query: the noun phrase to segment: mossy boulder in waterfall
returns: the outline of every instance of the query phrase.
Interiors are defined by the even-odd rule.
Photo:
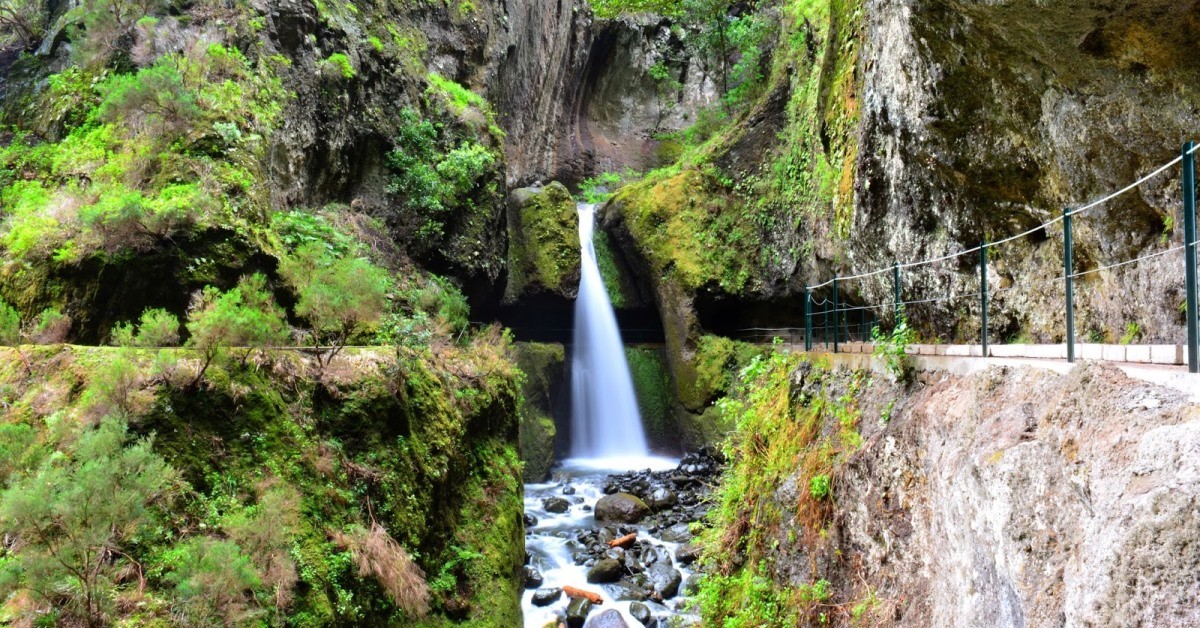
[[[574,298],[578,288],[580,268],[580,248],[576,207],[569,191],[560,183],[554,182],[542,188],[523,188],[512,192],[508,210],[509,252],[508,257],[509,275],[504,297],[505,302],[514,303],[526,297],[546,295]]]
[[[665,354],[661,347],[629,346],[625,351],[647,441],[652,450],[665,452],[678,450],[680,444],[678,431],[675,419],[675,401]]]

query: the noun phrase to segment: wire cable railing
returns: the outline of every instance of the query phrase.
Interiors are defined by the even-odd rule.
[[[1002,288],[989,287],[987,272],[988,251],[1055,226],[1062,224],[1064,258],[1062,274],[1057,277],[1040,277],[1035,280],[1063,281],[1066,303],[1068,360],[1074,362],[1074,280],[1110,271],[1184,251],[1185,260],[1186,318],[1189,371],[1200,372],[1200,309],[1197,280],[1197,249],[1200,245],[1197,235],[1195,199],[1195,154],[1200,146],[1189,141],[1179,155],[1125,186],[1079,207],[1064,209],[1060,214],[1033,227],[993,242],[982,242],[976,246],[926,259],[894,262],[892,266],[845,276],[836,276],[805,288],[805,323],[804,332],[806,348],[811,348],[816,331],[821,333],[824,342],[832,329],[835,352],[844,328],[848,341],[853,335],[850,330],[857,328],[859,338],[866,339],[866,314],[869,310],[874,326],[891,310],[896,318],[907,307],[969,299],[978,300],[981,323],[981,343],[986,351],[988,343],[988,298],[1029,286],[1017,284]],[[1163,250],[1081,271],[1075,271],[1073,244],[1073,218],[1110,202],[1137,189],[1182,164],[1183,243]],[[979,290],[975,291],[921,298],[903,299],[900,271],[926,266],[978,253]],[[890,271],[893,275],[893,299],[891,304],[850,305],[842,306],[839,302],[839,284],[882,275]],[[824,296],[817,302],[812,291],[832,286],[832,301]],[[747,328],[746,333],[757,333],[770,328]],[[860,321],[851,321],[857,311]]]

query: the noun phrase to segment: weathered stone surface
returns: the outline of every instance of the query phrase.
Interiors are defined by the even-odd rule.
[[[554,182],[544,187],[518,189],[511,194],[507,212],[508,236],[508,277],[503,301],[509,304],[540,296],[552,295],[568,299],[574,298],[578,287],[580,268],[580,249],[577,225],[576,205],[569,191],[560,183]]]
[[[559,514],[564,513],[569,509],[570,505],[568,501],[562,498],[556,497],[553,497],[543,500],[543,507],[547,512]]]
[[[590,618],[586,625],[587,628],[628,628],[628,624],[624,619],[620,612],[614,609],[608,609],[597,615]]]
[[[595,516],[597,521],[606,521],[622,523],[638,523],[649,511],[649,507],[640,499],[628,493],[617,493],[612,495],[606,495],[598,500],[595,507]]]
[[[1193,576],[1200,551],[1200,414],[1185,394],[1130,379],[1112,365],[1086,364],[1064,375],[1033,369],[993,369],[967,377],[950,377],[918,388],[896,405],[905,408],[885,424],[863,422],[864,447],[845,467],[834,517],[840,522],[836,546],[855,548],[863,569],[882,585],[875,593],[883,597],[905,594],[909,602],[898,619],[901,624],[949,625],[1188,625],[1200,622],[1200,583]],[[775,532],[779,544],[774,564],[779,578],[794,582],[809,576],[814,565],[831,580],[844,575],[834,554],[794,541],[796,529],[787,524]],[[808,484],[799,474],[781,485],[774,496],[780,509],[793,508]],[[867,416],[905,392],[893,388],[859,400]]]
[[[619,581],[622,571],[622,566],[619,561],[612,559],[603,559],[598,561],[587,571],[587,581],[590,583],[609,583]]]
[[[517,363],[526,375],[522,390],[525,403],[519,427],[519,441],[522,461],[524,462],[523,477],[525,482],[540,482],[546,479],[554,459],[557,431],[554,419],[554,400],[563,392],[565,381],[565,348],[561,344],[520,342],[514,344]]]

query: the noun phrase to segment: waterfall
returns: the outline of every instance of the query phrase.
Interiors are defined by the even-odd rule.
[[[629,369],[614,312],[599,270],[593,241],[595,205],[581,203],[578,207],[578,226],[581,248],[581,277],[575,311],[572,383],[571,456],[579,458],[629,458],[646,457],[648,451]]]

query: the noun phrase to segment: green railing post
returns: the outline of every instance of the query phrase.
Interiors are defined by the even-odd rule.
[[[981,339],[982,357],[987,358],[989,354],[988,351],[988,293],[987,270],[987,245],[986,240],[980,243],[980,278],[981,300]]]
[[[839,312],[838,283],[836,275],[833,281],[833,300],[832,304],[833,308],[833,323],[834,343],[833,352],[837,353],[839,349],[840,332],[839,325]]]
[[[1075,338],[1073,292],[1073,282],[1074,278],[1073,259],[1072,216],[1069,209],[1063,209],[1064,221],[1064,264],[1066,307],[1066,330],[1067,360],[1072,364],[1075,360]]]
[[[900,320],[902,303],[901,302],[901,296],[899,268],[898,262],[893,261],[893,277],[894,299],[894,317],[893,326],[898,325]]]
[[[812,351],[812,341],[811,304],[811,296],[807,285],[804,286],[805,301],[804,305],[805,327],[805,351]]]
[[[1194,142],[1187,142],[1183,148],[1183,168],[1182,181],[1184,225],[1186,302],[1188,357],[1189,373],[1200,373],[1200,313],[1197,301],[1197,253],[1196,249],[1197,233],[1195,195],[1195,169]]]

